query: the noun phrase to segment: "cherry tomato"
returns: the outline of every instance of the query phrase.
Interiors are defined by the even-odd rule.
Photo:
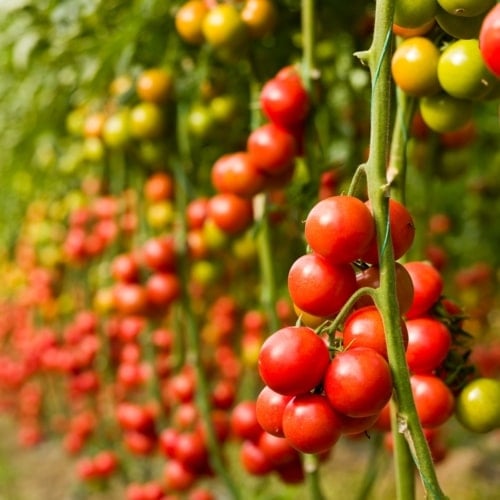
[[[172,176],[166,172],[160,171],[152,174],[146,179],[144,187],[144,195],[147,200],[151,202],[160,201],[167,199],[171,199],[173,197],[174,189],[174,182]]]
[[[391,65],[392,75],[397,86],[408,95],[417,96],[432,95],[438,92],[440,88],[437,71],[440,52],[436,45],[430,39],[423,37],[414,37],[406,39],[398,46],[393,55]]]
[[[373,349],[364,347],[354,347],[336,354],[329,365],[324,378],[324,387],[325,393],[332,406],[337,412],[352,417],[365,417],[378,414],[391,398],[393,386],[391,372],[387,360]]]
[[[439,59],[437,70],[440,85],[447,93],[456,98],[461,99],[478,99],[482,97],[492,89],[495,82],[495,78],[486,67],[479,47],[479,43],[477,39],[469,39],[467,40],[458,40],[452,43],[444,50]]]
[[[453,394],[446,384],[439,378],[433,375],[413,374],[410,379],[413,395],[418,415],[422,426],[426,428],[432,428],[437,427],[445,423],[453,414],[455,402]]]
[[[487,11],[494,6],[496,0],[437,0],[440,6],[449,13],[457,16],[470,17],[479,15]]]
[[[240,449],[240,460],[245,471],[255,476],[261,476],[270,473],[274,468],[272,463],[258,444],[248,440],[244,440]]]
[[[479,37],[479,45],[482,56],[485,63],[492,73],[499,77],[500,77],[500,5],[496,4],[487,14],[481,26]]]
[[[330,449],[338,440],[341,434],[341,427],[342,423],[341,418],[328,402],[327,398],[319,394],[303,394],[292,398],[285,408],[283,416],[283,429],[285,437],[294,448],[304,453],[321,453]]]
[[[164,68],[149,68],[140,73],[136,82],[136,90],[137,94],[141,100],[152,102],[158,104],[164,103],[171,95],[173,88],[173,81],[172,74]]]
[[[496,379],[481,377],[470,382],[462,389],[458,396],[455,412],[457,418],[462,425],[467,429],[473,432],[484,433],[489,432],[500,427],[500,381]]]
[[[109,116],[103,124],[102,134],[104,143],[111,148],[120,148],[127,144],[130,140],[129,121],[129,109],[125,109]]]
[[[435,23],[435,19],[431,19],[420,26],[412,28],[403,27],[394,23],[392,29],[394,34],[403,38],[408,38],[425,35],[427,33],[434,27]]]
[[[287,69],[287,71],[279,74],[265,84],[261,91],[260,98],[261,108],[268,119],[276,124],[286,128],[293,128],[304,121],[309,110],[309,97],[298,73],[294,70]]]
[[[406,317],[410,319],[425,315],[437,302],[441,295],[444,286],[443,279],[439,272],[430,263],[423,261],[406,262],[404,266],[410,275],[413,283],[414,292],[414,296],[411,308],[406,312]]]
[[[331,264],[322,256],[313,253],[301,256],[291,266],[288,276],[288,288],[292,301],[302,310],[315,316],[328,317],[337,313],[356,289],[356,281],[354,269],[348,264],[341,264],[335,265]]]
[[[394,23],[399,26],[407,28],[417,28],[429,23],[432,19],[433,21],[437,8],[436,0],[399,0],[395,2],[394,19]]]
[[[485,16],[485,13],[471,17],[457,16],[448,12],[441,7],[439,7],[436,16],[436,21],[442,30],[451,36],[457,39],[467,39],[478,38],[483,20]]]
[[[129,123],[129,127],[130,133],[133,137],[141,139],[152,139],[160,137],[164,130],[165,122],[162,110],[155,104],[151,102],[145,101],[133,107],[130,112]]]
[[[202,25],[202,31],[207,42],[213,46],[219,48],[234,48],[240,46],[247,36],[247,28],[241,17],[240,13],[235,5],[226,3],[221,4],[217,4],[205,15]]]
[[[473,103],[469,100],[456,98],[444,92],[435,95],[422,97],[419,102],[419,109],[423,120],[428,127],[433,131],[441,133],[459,129],[472,118]]]
[[[259,438],[258,446],[267,458],[273,465],[275,467],[297,460],[299,457],[298,451],[294,448],[286,438],[282,437],[278,437],[264,431]]]
[[[249,33],[252,38],[262,38],[272,33],[276,26],[278,19],[278,13],[272,0],[246,0],[241,13],[242,20],[246,25]]]
[[[256,403],[252,400],[242,400],[233,409],[231,413],[230,426],[231,424],[231,430],[234,436],[243,440],[248,440],[253,442],[257,442],[263,430],[257,419],[256,412]]]
[[[360,258],[372,240],[375,234],[375,226],[373,217],[367,206],[360,200],[352,196],[332,196],[316,203],[306,217],[304,230],[306,241],[313,251],[323,256],[331,263],[348,263]]]
[[[282,419],[285,406],[293,396],[282,395],[274,391],[269,386],[264,386],[264,387],[257,396],[255,409],[257,420],[263,429],[269,433],[279,437],[283,437]]]
[[[421,317],[406,321],[406,325],[408,332],[408,344],[406,352],[406,357],[409,370],[414,373],[429,373],[436,369],[445,359],[450,349],[452,340],[451,335],[447,327],[441,322],[430,317]]]
[[[344,324],[343,333],[343,344],[345,348],[364,347],[371,348],[387,359],[387,348],[385,336],[385,332],[381,315],[375,306],[367,306],[360,309],[353,311],[347,318]],[[408,344],[408,335],[404,321],[401,322],[402,335],[405,346]]]
[[[267,338],[261,348],[258,360],[259,373],[263,381],[274,391],[284,395],[294,395],[308,392],[316,387],[321,381],[329,362],[329,353],[326,343],[311,329],[307,327],[286,327],[277,331]]]
[[[181,6],[175,15],[175,27],[181,38],[189,44],[198,45],[202,44],[205,39],[202,28],[203,22],[204,19],[209,10],[204,0],[189,0]]]
[[[275,175],[284,172],[294,160],[296,151],[296,145],[294,136],[283,128],[278,126],[273,123],[267,123],[252,131],[247,140],[247,150],[250,157],[258,169],[269,175]]]
[[[412,216],[406,207],[402,204],[394,199],[389,199],[389,220],[394,257],[396,259],[400,258],[408,251],[412,244],[415,234],[415,228]],[[366,251],[363,253],[362,260],[371,264],[378,264],[378,247],[376,234],[375,234]],[[367,200],[366,205],[371,211],[371,203]]]
[[[240,233],[249,227],[253,221],[253,209],[251,200],[237,196],[231,193],[219,193],[210,198],[208,205],[208,215],[220,229],[229,234],[236,234]]]

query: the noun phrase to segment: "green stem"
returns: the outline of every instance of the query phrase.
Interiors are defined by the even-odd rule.
[[[371,439],[370,453],[367,460],[366,469],[357,495],[355,500],[364,500],[370,497],[370,494],[373,489],[375,483],[381,466],[381,454],[383,439],[383,434],[379,432],[376,432]]]
[[[311,500],[323,500],[325,497],[321,491],[319,473],[319,460],[317,456],[312,454],[303,454],[303,464],[305,472]]]
[[[368,61],[372,77],[370,151],[367,167],[368,192],[374,215],[379,246],[380,284],[375,299],[382,316],[387,340],[388,357],[394,381],[395,395],[398,406],[397,411],[398,430],[404,434],[408,442],[428,497],[432,499],[441,499],[446,498],[440,488],[429,449],[420,424],[413,399],[401,330],[399,307],[396,294],[394,257],[392,245],[384,243],[390,241],[389,210],[389,187],[387,183],[386,174],[391,124],[390,104],[392,91],[390,65],[392,50],[392,23],[395,0],[380,0],[376,6],[373,42],[369,50]],[[415,489],[404,481],[404,477],[413,473],[413,468],[403,467],[403,457],[399,456],[400,463],[396,467],[398,490],[401,499],[414,499]]]
[[[314,7],[315,7],[314,0],[302,0],[301,5],[301,21],[303,46],[302,61],[302,74],[305,87],[310,93],[312,86],[312,82],[314,74],[315,65],[314,58],[315,36]]]

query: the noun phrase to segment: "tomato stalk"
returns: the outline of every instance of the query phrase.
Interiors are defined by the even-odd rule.
[[[375,302],[382,315],[386,337],[389,363],[393,375],[397,408],[397,427],[393,433],[404,433],[428,497],[434,499],[446,498],[440,488],[429,449],[420,424],[413,399],[409,373],[406,361],[400,321],[399,306],[397,301],[394,256],[391,241],[389,221],[389,206],[390,184],[386,178],[389,153],[391,118],[390,112],[392,87],[390,66],[392,49],[392,24],[395,0],[382,0],[376,3],[374,34],[370,49],[362,55],[369,67],[372,79],[371,106],[370,152],[366,168],[368,192],[375,219],[380,263],[380,286],[375,296]],[[396,447],[395,468],[398,498],[410,499],[415,497],[414,485],[406,482],[405,478],[413,475],[413,463],[404,447]]]

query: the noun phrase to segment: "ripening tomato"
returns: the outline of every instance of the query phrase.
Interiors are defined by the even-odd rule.
[[[389,220],[394,257],[395,260],[401,257],[409,250],[413,242],[415,234],[415,228],[412,216],[406,207],[401,203],[394,199],[389,199]],[[377,238],[375,234],[367,249],[361,258],[366,262],[373,264],[377,264],[379,259]],[[367,200],[366,204],[371,211],[371,202]]]
[[[349,315],[345,321],[342,334],[343,340],[343,344],[345,348],[358,347],[368,347],[374,350],[387,359],[387,348],[384,328],[381,314],[375,306],[371,305],[355,310]],[[408,334],[406,328],[405,322],[401,320],[401,329],[404,345],[408,345]]]
[[[482,56],[485,63],[491,72],[499,78],[500,78],[500,5],[496,4],[486,15],[482,23],[479,35],[479,45]]]
[[[423,428],[432,428],[437,427],[445,423],[451,416],[454,410],[455,402],[453,394],[446,384],[438,377],[433,375],[419,374],[412,374],[410,380],[411,386],[419,420]]]
[[[130,111],[129,124],[129,131],[132,136],[139,139],[154,139],[160,137],[164,130],[165,121],[162,110],[153,102],[144,101],[134,106]]]
[[[332,263],[349,263],[361,257],[374,237],[375,233],[375,226],[372,214],[365,203],[352,196],[332,196],[316,203],[306,217],[304,230],[306,241],[313,251],[322,256]]]
[[[293,303],[302,310],[315,316],[328,317],[337,313],[356,289],[356,281],[354,269],[348,264],[331,264],[323,257],[314,253],[300,256],[291,266],[288,276],[288,289]]]
[[[167,70],[163,68],[150,68],[141,72],[138,77],[136,83],[136,91],[140,99],[158,104],[164,103],[171,95],[173,88],[173,83],[172,74]]]
[[[257,167],[260,170],[267,174],[272,175],[280,174],[289,168],[289,165],[294,161],[296,150],[296,144],[294,136],[285,129],[273,123],[267,123],[252,131],[248,137],[247,144],[247,150],[250,157]]]
[[[479,15],[487,11],[494,6],[496,0],[437,0],[440,6],[449,13],[457,16],[470,17]]]
[[[258,364],[259,373],[263,381],[274,391],[284,395],[294,395],[308,392],[316,387],[321,381],[329,362],[329,352],[326,343],[311,329],[307,327],[290,327],[280,329],[267,338],[263,344],[259,353]]]
[[[436,0],[399,0],[395,2],[394,19],[394,23],[399,26],[407,28],[416,28],[426,24],[433,20],[436,13],[437,7]]]
[[[189,0],[181,6],[175,15],[175,26],[177,31],[182,39],[189,44],[198,45],[202,44],[205,39],[202,27],[204,19],[209,10],[205,1],[201,0]]]
[[[243,21],[247,27],[249,33],[252,38],[262,38],[272,33],[274,30],[278,20],[278,13],[272,0],[246,0],[241,12],[241,16]]]
[[[285,437],[294,448],[304,453],[320,453],[328,451],[338,440],[341,434],[341,427],[342,423],[341,418],[332,407],[325,396],[318,394],[304,394],[293,397],[288,403],[285,408],[283,416],[283,429]]]
[[[222,4],[216,4],[205,16],[202,23],[202,31],[207,42],[211,45],[217,48],[235,48],[241,45],[247,37],[247,28],[241,17],[239,10],[232,4],[224,3]]]
[[[260,98],[261,107],[263,112],[270,121],[285,128],[292,128],[298,125],[304,121],[309,110],[309,96],[301,80],[300,76],[295,70],[287,68],[287,72],[281,72],[265,84],[261,91]]]
[[[155,202],[173,198],[174,188],[174,182],[171,175],[161,170],[150,175],[146,180],[144,186],[144,196],[148,202]]]
[[[266,385],[260,392],[256,399],[255,409],[257,420],[264,431],[279,437],[284,437],[282,425],[283,412],[285,407],[292,397],[292,396],[283,395],[276,392]]]
[[[442,293],[444,284],[443,279],[439,272],[429,262],[422,261],[405,262],[404,266],[410,275],[412,280],[414,291],[414,295],[412,305],[406,314],[406,318],[410,319],[425,315],[438,301]]]
[[[324,378],[324,388],[326,396],[332,406],[337,412],[353,417],[365,417],[378,414],[391,398],[393,386],[391,372],[387,360],[373,349],[365,347],[353,347],[341,352],[337,353],[330,363]]]
[[[431,317],[420,317],[406,321],[406,325],[408,333],[408,344],[406,352],[406,357],[409,370],[414,373],[430,373],[438,367],[445,359],[450,349],[452,340],[450,332],[445,324]]]
[[[430,129],[436,132],[441,133],[459,129],[472,118],[473,104],[470,100],[457,98],[450,95],[445,92],[441,92],[435,95],[422,97],[419,101],[419,109],[423,120]]]
[[[404,40],[397,48],[392,57],[391,67],[392,75],[397,86],[404,92],[409,95],[416,96],[432,95],[436,93],[440,90],[440,84],[438,78],[438,63],[440,59],[440,52],[438,48],[430,39],[423,37],[412,37]]]
[[[210,198],[208,204],[208,216],[220,229],[229,234],[237,234],[242,232],[252,224],[253,220],[253,211],[252,200],[240,197],[232,193],[219,193]]]

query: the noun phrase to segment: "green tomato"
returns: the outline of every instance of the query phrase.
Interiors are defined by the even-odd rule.
[[[489,10],[496,2],[496,0],[438,0],[439,5],[445,10],[451,14],[457,16],[470,17],[477,16]]]
[[[394,19],[394,23],[400,27],[409,28],[418,28],[430,22],[435,16],[437,9],[437,5],[436,0],[398,0],[395,4]]]
[[[132,136],[139,139],[152,139],[160,137],[164,130],[164,117],[161,108],[157,105],[151,102],[143,101],[133,107],[130,112],[129,125],[129,129]]]
[[[437,68],[438,79],[443,89],[452,96],[461,99],[480,99],[492,89],[495,82],[495,77],[489,71],[484,62],[479,47],[478,39],[469,39],[467,40],[458,40],[450,44],[440,56]]]
[[[129,120],[129,109],[124,109],[114,114],[107,118],[103,126],[103,138],[105,145],[111,148],[120,148],[126,145],[130,141]]]
[[[478,38],[481,26],[486,13],[471,17],[466,17],[454,15],[439,7],[435,17],[438,24],[444,32],[457,39],[465,39]]]
[[[459,129],[468,121],[472,118],[473,106],[472,100],[458,99],[443,92],[440,93],[432,96],[427,96],[420,99],[419,107],[422,118],[426,125],[432,130],[439,133],[447,132]]]
[[[485,433],[500,427],[500,381],[492,378],[478,378],[467,384],[462,390],[457,398],[455,412],[458,421],[467,429],[474,432]]]

